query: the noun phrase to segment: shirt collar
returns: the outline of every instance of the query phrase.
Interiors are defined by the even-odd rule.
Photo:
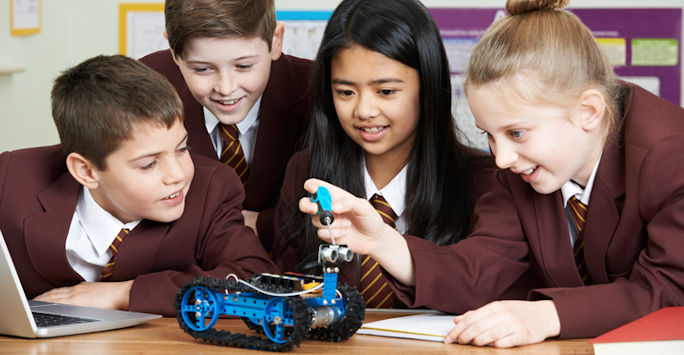
[[[591,192],[595,179],[597,171],[601,158],[600,156],[593,169],[586,186],[584,189],[578,184],[571,180],[564,183],[561,187],[561,191],[565,208],[569,200],[572,196],[576,196],[584,205],[588,205],[589,203]]]
[[[262,97],[261,95],[252,107],[244,119],[236,125],[240,134],[244,134],[250,129],[256,125],[258,117]],[[203,111],[205,123],[205,127],[208,133],[212,133],[216,128],[220,122],[213,114],[212,112],[205,107],[203,107]]]
[[[83,187],[82,192],[77,203],[76,210],[80,223],[98,256],[102,256],[108,249],[114,239],[123,228],[127,228],[131,231],[141,221],[139,220],[124,224],[115,217],[105,210],[96,202],[87,188]]]
[[[365,159],[363,160],[364,180],[366,195],[366,199],[368,199],[377,193],[385,199],[397,216],[401,216],[405,208],[406,184],[407,168],[408,164],[406,164],[394,178],[382,189],[377,189],[366,168]]]

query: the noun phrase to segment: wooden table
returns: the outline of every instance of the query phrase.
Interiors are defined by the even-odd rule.
[[[163,354],[216,354],[237,353],[244,354],[269,353],[207,344],[192,338],[181,330],[175,318],[162,318],[132,328],[64,337],[43,339],[28,339],[0,336],[0,353],[31,354]],[[508,349],[500,349],[433,342],[363,335],[356,335],[346,341],[338,343],[305,340],[299,348],[295,347],[292,354],[390,354],[394,355],[411,354],[541,354],[547,355],[560,354],[593,354],[593,349],[586,339],[570,340],[551,340],[538,344]],[[215,328],[244,333],[253,334],[240,319],[221,319]],[[411,313],[381,312],[367,311],[365,321],[370,322],[392,317],[407,315]]]

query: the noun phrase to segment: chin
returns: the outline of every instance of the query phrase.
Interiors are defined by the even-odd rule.
[[[184,209],[185,208],[179,208],[179,210],[177,211],[162,213],[152,216],[145,218],[147,219],[163,223],[169,223],[177,220],[183,215]]]
[[[559,187],[544,185],[542,185],[532,184],[533,189],[538,193],[546,195],[546,194],[550,194],[555,192],[559,190],[561,188]]]

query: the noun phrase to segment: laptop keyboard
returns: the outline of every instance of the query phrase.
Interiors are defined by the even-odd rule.
[[[83,323],[92,322],[97,320],[92,319],[61,315],[51,314],[46,313],[32,312],[35,321],[37,326],[40,327],[52,326],[61,325]]]

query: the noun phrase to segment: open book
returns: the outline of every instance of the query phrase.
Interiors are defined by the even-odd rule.
[[[429,313],[431,314],[423,314],[392,318],[374,322],[362,325],[357,334],[373,335],[423,340],[443,342],[445,337],[454,326],[453,319],[455,315]]]

